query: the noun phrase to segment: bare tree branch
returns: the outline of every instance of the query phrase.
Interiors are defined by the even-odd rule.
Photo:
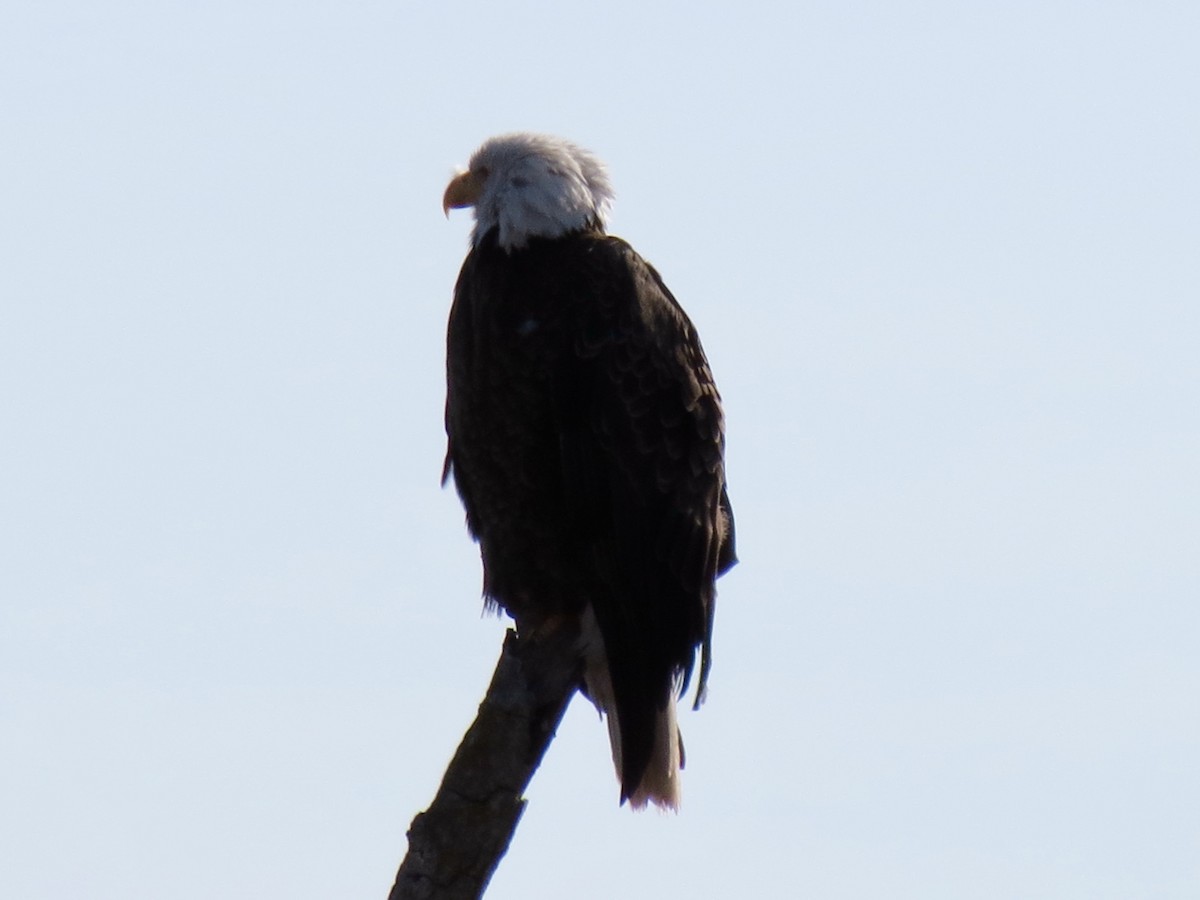
[[[580,681],[580,665],[576,635],[566,623],[555,629],[543,629],[522,640],[510,629],[486,696],[450,764],[431,806],[415,817],[408,832],[409,850],[399,870],[388,900],[475,900],[481,896],[510,842],[525,806],[524,792],[536,770]]]

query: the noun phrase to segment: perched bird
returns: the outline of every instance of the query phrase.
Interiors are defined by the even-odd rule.
[[[606,234],[606,218],[613,196],[607,172],[595,156],[566,140],[520,132],[487,140],[445,190],[442,209],[474,207],[471,247],[458,278],[448,327],[445,480],[453,475],[471,533],[481,546],[484,599],[512,614],[521,635],[570,617],[578,622],[584,690],[607,720],[623,804],[678,809],[682,750],[674,699],[686,691],[699,649],[701,660],[695,706],[702,701],[709,669],[716,578],[735,564],[734,529],[724,470],[724,424],[720,398],[695,328],[654,269],[624,241]]]

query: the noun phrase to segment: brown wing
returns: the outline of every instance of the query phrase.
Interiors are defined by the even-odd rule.
[[[697,648],[703,648],[698,703],[708,674],[716,578],[735,562],[733,518],[725,488],[723,419],[720,398],[695,329],[656,271],[622,240],[593,239],[579,269],[582,299],[576,306],[574,376],[566,379],[558,401],[562,426],[564,483],[577,515],[593,523],[600,568],[613,583],[604,608],[596,611],[612,656],[646,659],[650,678],[651,683],[667,674],[681,676],[681,690],[687,687]]]

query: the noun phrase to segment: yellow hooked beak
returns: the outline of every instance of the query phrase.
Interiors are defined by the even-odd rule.
[[[473,171],[467,171],[455,177],[448,185],[443,197],[443,212],[448,217],[449,210],[473,206],[478,199],[482,190],[484,178],[481,174]]]

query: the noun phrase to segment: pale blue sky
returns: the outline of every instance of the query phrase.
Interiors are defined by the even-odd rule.
[[[613,226],[657,266],[699,326],[728,406],[730,479],[743,563],[721,585],[710,703],[681,717],[688,750],[683,814],[635,816],[618,807],[604,729],[588,706],[575,703],[530,792],[531,805],[488,898],[1193,898],[1200,894],[1200,82],[1200,7],[1179,3],[447,3],[65,2],[5,5],[0,30],[0,897],[22,898],[386,897],[410,820],[427,802],[487,683],[504,626],[479,614],[479,565],[454,492],[441,490],[444,323],[470,220],[439,210],[444,182],[487,135],[520,128],[562,133],[608,161],[618,192]]]

